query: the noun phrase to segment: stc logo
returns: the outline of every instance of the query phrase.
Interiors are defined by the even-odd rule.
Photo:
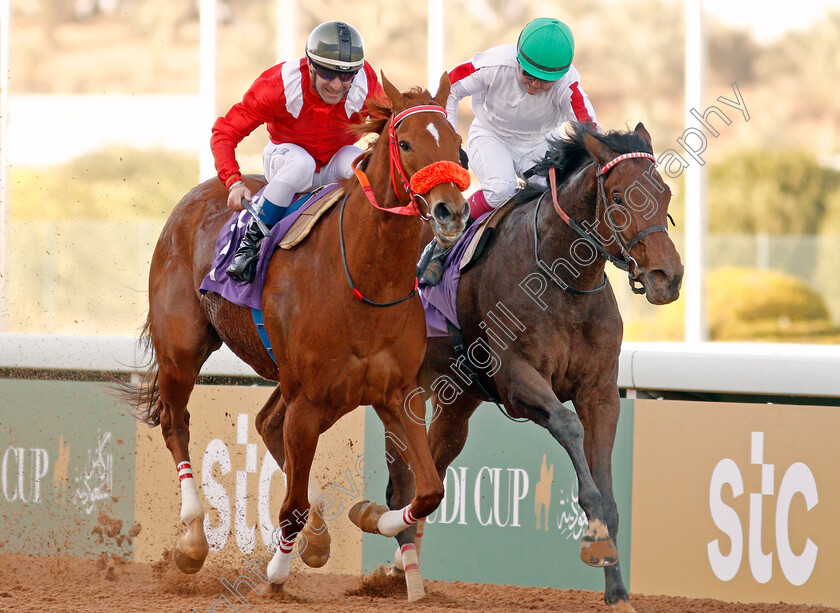
[[[804,498],[805,508],[810,511],[819,501],[816,481],[808,466],[800,462],[795,462],[785,470],[775,491],[775,466],[764,462],[764,432],[752,432],[750,463],[760,467],[761,481],[760,492],[749,493],[749,516],[747,520],[747,554],[751,574],[757,582],[763,584],[772,579],[773,554],[772,545],[768,545],[769,551],[765,553],[762,541],[762,510],[764,502],[773,505],[775,496],[775,550],[780,568],[788,582],[795,586],[803,585],[810,577],[816,564],[818,546],[808,537],[801,552],[793,552],[789,535],[789,520],[790,510],[797,493]],[[744,552],[744,525],[736,510],[724,503],[722,499],[723,486],[728,486],[736,500],[745,492],[741,470],[731,458],[725,458],[719,462],[712,473],[709,491],[709,501],[711,516],[715,524],[728,538],[732,546],[728,554],[723,555],[720,540],[716,539],[707,544],[708,559],[713,572],[722,581],[732,580],[740,569]]]

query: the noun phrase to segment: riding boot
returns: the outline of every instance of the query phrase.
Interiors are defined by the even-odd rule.
[[[439,284],[442,279],[445,261],[452,248],[452,245],[444,247],[434,237],[431,242],[425,247],[417,266],[417,276],[421,279],[429,286],[434,286]]]
[[[262,231],[255,218],[251,217],[245,232],[235,253],[233,261],[226,271],[228,276],[237,281],[248,283],[252,283],[255,277],[260,245],[266,236]]]

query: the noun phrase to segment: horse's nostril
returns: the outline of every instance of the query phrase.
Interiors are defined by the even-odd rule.
[[[453,217],[450,210],[446,203],[440,202],[433,207],[433,215],[438,222],[445,222],[449,221]]]

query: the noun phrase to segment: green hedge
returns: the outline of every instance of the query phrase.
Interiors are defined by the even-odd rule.
[[[716,233],[816,234],[828,208],[832,208],[830,202],[840,198],[840,172],[820,166],[813,154],[796,151],[774,151],[750,150],[739,153],[709,166],[707,199],[708,205],[709,231]]]
[[[733,341],[831,343],[840,343],[840,330],[833,324],[824,300],[816,291],[797,278],[776,271],[745,268],[724,268],[709,272],[706,278],[707,312],[710,341]],[[625,329],[625,340],[638,342],[645,341],[682,341],[684,337],[685,295],[673,304],[655,308],[653,318],[627,322]]]

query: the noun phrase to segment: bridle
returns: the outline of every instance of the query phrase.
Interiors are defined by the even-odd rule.
[[[637,158],[649,159],[655,163],[657,158],[648,152],[631,152],[617,156],[604,165],[599,167],[596,173],[598,192],[596,199],[596,220],[599,219],[600,204],[603,200],[606,216],[613,236],[618,244],[621,257],[614,256],[607,251],[602,239],[598,233],[593,234],[570,217],[561,207],[557,198],[556,172],[554,167],[550,168],[548,174],[554,208],[560,218],[601,256],[623,271],[628,272],[628,279],[632,291],[638,295],[646,292],[643,286],[636,287],[638,280],[633,270],[638,269],[638,263],[629,252],[643,239],[656,232],[668,232],[667,227],[659,224],[646,227],[629,240],[625,240],[617,228],[607,196],[605,186],[606,174],[621,161]],[[608,282],[606,274],[601,285],[593,289],[587,290],[576,289],[558,277],[538,256],[539,242],[537,223],[539,209],[546,192],[540,196],[535,210],[534,221],[535,255],[538,266],[551,280],[565,291],[578,294],[594,293],[605,288]]]
[[[400,215],[418,216],[427,222],[430,206],[423,195],[439,184],[452,181],[461,191],[467,190],[470,183],[469,173],[460,165],[448,160],[439,160],[420,169],[409,179],[403,167],[396,131],[399,124],[406,118],[417,113],[430,112],[446,115],[445,109],[436,105],[418,105],[404,110],[392,116],[389,125],[388,133],[389,143],[389,168],[394,191],[399,196],[397,174],[399,175],[402,185],[410,200],[409,204],[395,207],[383,207],[379,205],[366,174],[358,167],[365,154],[359,156],[352,164],[352,168],[369,202],[376,208],[383,211]],[[340,206],[339,221],[339,236],[342,261],[348,284],[354,296],[362,302],[371,306],[382,307],[392,306],[410,299],[416,294],[418,287],[418,280],[415,276],[414,287],[410,293],[397,300],[381,303],[372,301],[363,295],[353,281],[348,267],[343,229],[343,219],[345,207],[349,194],[345,194]],[[426,204],[426,216],[421,213],[418,203],[418,197]]]
[[[442,107],[434,105],[419,105],[406,109],[391,117],[388,133],[389,145],[389,162],[392,184],[395,193],[399,194],[397,175],[399,175],[402,186],[410,198],[409,205],[394,207],[382,207],[378,203],[366,175],[358,166],[364,155],[353,161],[352,168],[370,203],[377,209],[391,213],[403,215],[419,216],[425,221],[429,219],[420,212],[417,198],[422,199],[426,204],[427,214],[430,206],[423,195],[440,183],[453,182],[463,191],[469,187],[470,180],[469,173],[455,162],[440,160],[421,168],[409,180],[403,166],[396,131],[399,124],[406,118],[414,114],[425,112],[439,113],[446,117],[446,111]]]

